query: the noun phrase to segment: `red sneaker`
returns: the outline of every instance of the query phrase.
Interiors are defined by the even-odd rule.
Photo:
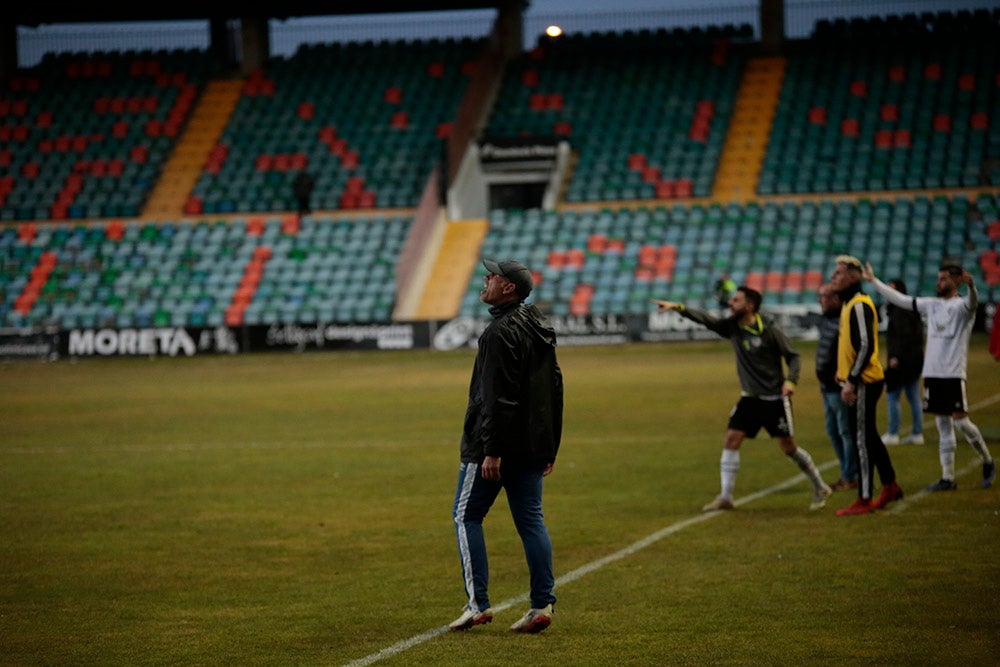
[[[882,509],[890,503],[903,498],[904,494],[902,490],[895,481],[883,486],[879,496],[875,501],[871,503],[871,508],[874,510]]]
[[[839,516],[856,515],[871,513],[873,511],[870,499],[858,498],[853,504],[848,507],[837,510],[836,514]]]

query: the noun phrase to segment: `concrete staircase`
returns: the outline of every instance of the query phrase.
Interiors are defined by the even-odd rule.
[[[756,198],[756,188],[762,165],[787,63],[783,57],[754,58],[747,63],[738,93],[730,126],[720,159],[712,199],[725,202],[745,202]]]
[[[176,219],[184,216],[184,205],[193,188],[212,149],[218,141],[239,99],[243,84],[241,80],[210,81],[193,113],[186,130],[164,168],[163,172],[142,213],[142,217],[148,219]]]

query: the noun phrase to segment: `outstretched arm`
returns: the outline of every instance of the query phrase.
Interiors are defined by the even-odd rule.
[[[725,319],[716,317],[709,313],[703,310],[695,308],[687,308],[683,303],[664,300],[651,299],[650,301],[656,304],[659,312],[672,311],[679,313],[683,317],[702,325],[714,332],[723,337],[728,337],[727,328],[727,322]]]
[[[664,300],[652,299],[651,302],[657,305],[658,311],[661,312],[671,310],[679,312],[684,309],[683,303]]]
[[[876,290],[890,303],[905,310],[916,311],[916,302],[913,296],[903,294],[884,283],[875,276],[870,263],[866,263],[862,274],[862,278],[873,283]]]

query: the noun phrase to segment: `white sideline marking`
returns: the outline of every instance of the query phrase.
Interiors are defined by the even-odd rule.
[[[567,584],[603,567],[631,555],[680,530],[713,518],[724,512],[720,510],[697,515],[670,525],[618,551],[584,565],[556,579],[556,586]],[[386,658],[391,657],[436,637],[448,632],[447,626],[441,626],[399,642],[367,656],[347,663],[344,667],[365,667]],[[740,506],[795,485],[806,479],[802,473],[776,485],[742,497],[734,501],[734,506]],[[911,503],[930,494],[922,489],[884,512],[889,513],[899,513]],[[529,596],[525,594],[492,606],[494,612],[503,611],[517,604],[527,601]],[[970,406],[970,412],[989,406],[1000,401],[1000,394],[996,394]],[[839,464],[837,460],[831,460],[817,466],[821,471]],[[956,476],[964,475],[977,468],[979,464],[973,464],[958,471]],[[931,418],[927,417],[924,424],[930,424]]]
[[[675,523],[651,534],[618,551],[586,564],[554,580],[557,587],[574,581],[603,567],[633,554],[680,530],[714,518],[724,512],[720,510],[697,515]],[[365,657],[347,663],[344,667],[364,667],[402,652],[433,638],[448,632],[447,626],[442,626],[401,641]],[[804,474],[799,474],[773,486],[735,500],[734,505],[739,506],[792,486],[806,480]],[[528,597],[527,593],[491,606],[494,612],[501,612],[517,604],[526,602]],[[838,464],[835,459],[818,466],[821,471]]]
[[[908,508],[910,504],[936,492],[929,491],[923,488],[918,491],[911,494],[907,493],[902,500],[897,502],[891,507],[885,510],[884,513],[889,514],[897,514]],[[982,463],[978,461],[956,471],[956,478],[964,476],[972,471],[981,469]]]
[[[977,403],[970,406],[969,410],[972,412],[988,406],[998,402],[1000,402],[1000,394],[996,394],[992,396],[982,400]]]
[[[902,500],[896,503],[891,507],[884,511],[888,514],[897,514],[908,508],[910,504],[934,493],[924,488],[911,494],[907,494]],[[970,406],[970,412],[989,406],[1000,401],[1000,394],[996,394]],[[959,470],[956,470],[956,478],[967,475],[973,471],[981,469],[982,462],[977,461]],[[926,417],[924,420],[925,427],[933,421],[933,417]]]

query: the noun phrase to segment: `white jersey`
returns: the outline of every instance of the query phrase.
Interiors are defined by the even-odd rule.
[[[922,373],[923,377],[967,379],[967,364],[970,336],[974,326],[978,297],[975,286],[970,284],[968,296],[955,296],[950,298],[932,297],[914,297],[902,294],[876,279],[873,283],[877,291],[891,303],[902,308],[919,312],[925,320],[927,329],[926,349]]]

